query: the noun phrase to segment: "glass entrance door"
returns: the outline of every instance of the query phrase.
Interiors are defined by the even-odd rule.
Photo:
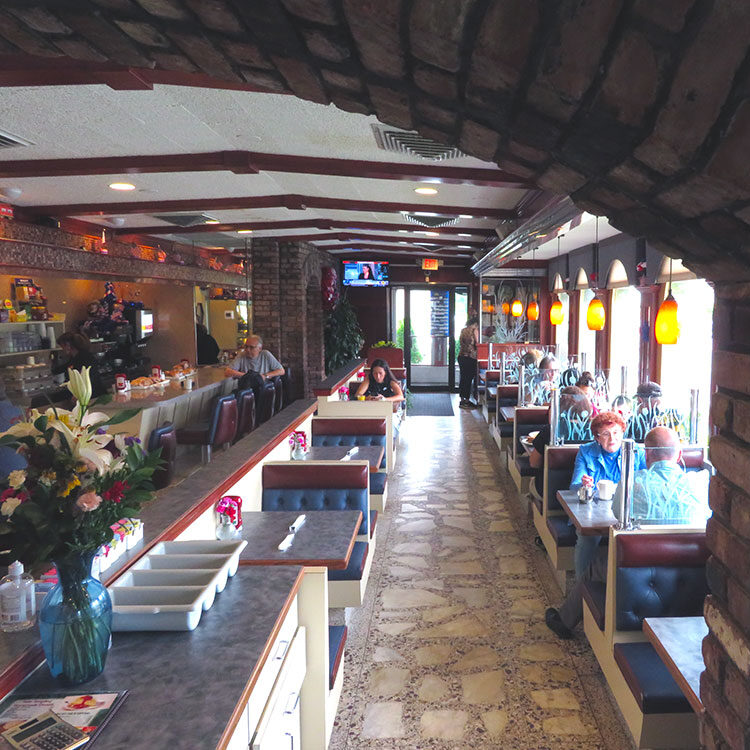
[[[393,289],[393,329],[395,342],[404,349],[408,387],[414,389],[455,390],[458,381],[457,358],[457,338],[466,320],[468,305],[468,287],[398,287]]]

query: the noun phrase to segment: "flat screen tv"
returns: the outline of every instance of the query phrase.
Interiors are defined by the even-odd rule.
[[[388,286],[388,261],[344,261],[343,285],[348,286],[372,286],[379,287]]]
[[[154,314],[152,310],[148,309],[140,309],[136,311],[135,320],[135,335],[137,340],[143,340],[149,338],[154,332]]]

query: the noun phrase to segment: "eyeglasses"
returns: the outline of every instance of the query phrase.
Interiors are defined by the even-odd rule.
[[[601,431],[597,433],[597,438],[606,439],[611,439],[623,436],[622,430],[618,429],[611,431]]]

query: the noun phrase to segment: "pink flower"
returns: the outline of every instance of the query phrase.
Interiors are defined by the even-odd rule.
[[[79,496],[76,502],[76,507],[85,512],[93,511],[97,509],[102,502],[102,498],[94,492],[90,491]]]

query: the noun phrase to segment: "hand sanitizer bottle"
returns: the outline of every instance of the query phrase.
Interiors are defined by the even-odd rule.
[[[7,575],[0,579],[0,631],[11,632],[27,629],[33,626],[35,621],[36,607],[33,577],[25,572],[22,562],[16,561],[9,566]]]

